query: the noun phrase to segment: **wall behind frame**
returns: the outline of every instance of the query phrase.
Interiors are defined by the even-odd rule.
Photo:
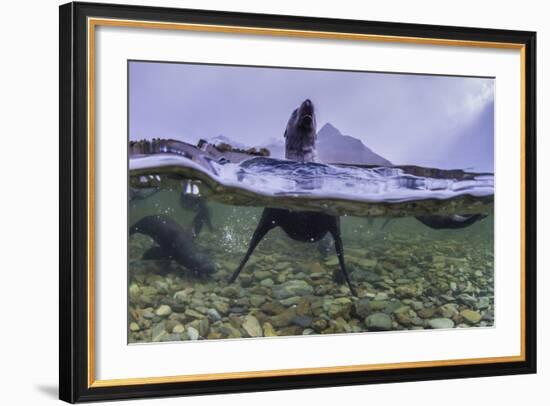
[[[0,261],[2,293],[0,297],[2,336],[0,343],[0,378],[7,383],[0,392],[2,404],[57,404],[58,322],[57,294],[58,282],[58,7],[62,2],[51,0],[29,0],[25,2],[10,2],[4,5],[0,35],[2,39],[2,63],[0,67],[0,99],[2,146],[0,164],[2,179],[2,192],[0,201],[1,247]],[[540,113],[548,110],[547,96],[550,88],[545,72],[550,67],[550,57],[547,52],[550,32],[544,1],[528,0],[517,2],[466,0],[455,2],[395,0],[391,2],[360,2],[349,0],[334,2],[280,0],[260,2],[248,0],[136,1],[106,1],[104,2],[310,16],[527,30],[538,31],[538,167],[539,323],[539,375],[499,377],[292,391],[157,400],[127,401],[123,405],[181,405],[182,400],[196,405],[321,404],[343,404],[347,402],[377,404],[445,405],[484,404],[522,404],[527,398],[542,399],[549,396],[550,358],[544,344],[550,330],[542,321],[542,315],[550,311],[550,301],[544,297],[542,290],[547,278],[543,271],[547,262],[543,247],[550,221],[542,208],[549,202],[549,187],[543,188],[543,175],[550,172],[550,165],[544,158],[550,154],[550,141],[544,136],[549,130],[549,120]]]

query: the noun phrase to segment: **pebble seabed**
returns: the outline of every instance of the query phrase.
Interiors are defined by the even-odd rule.
[[[210,242],[212,256],[215,260],[218,272],[203,279],[193,276],[183,267],[173,262],[145,261],[138,259],[153,242],[147,237],[138,235],[130,239],[128,326],[130,343],[258,337],[452,328],[489,327],[494,325],[493,250],[480,248],[479,243],[466,239],[437,239],[424,237],[420,234],[405,237],[389,233],[370,242],[366,248],[346,242],[345,258],[359,297],[352,297],[346,285],[334,281],[339,270],[336,255],[331,253],[323,259],[313,244],[296,243],[284,237],[280,236],[261,243],[235,283],[228,285],[227,281],[243,256],[243,252],[226,252],[220,246],[218,252],[212,237],[200,237],[203,244]]]

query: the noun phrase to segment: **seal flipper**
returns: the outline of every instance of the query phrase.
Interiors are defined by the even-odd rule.
[[[194,238],[196,238],[200,233],[204,224],[204,221],[202,216],[200,212],[194,217],[193,221],[192,232]]]
[[[232,275],[228,282],[230,284],[234,282],[250,257],[255,248],[258,244],[269,231],[274,228],[278,226],[278,221],[272,210],[268,209],[264,209],[262,216],[249,244],[248,249],[244,257],[238,267]]]
[[[198,205],[198,211],[196,215],[193,220],[193,225],[192,229],[193,237],[197,237],[200,233],[205,223],[211,233],[214,229],[211,220],[211,216],[210,211],[207,206],[205,202],[201,200]]]
[[[391,219],[393,218],[390,217],[386,218],[384,222],[380,228],[379,227],[379,231],[381,231],[385,229],[388,224],[393,220]]]
[[[336,252],[340,267],[348,286],[352,295],[357,297],[357,293],[350,280],[349,275],[346,269],[344,259],[344,252],[343,245],[340,234],[340,222],[338,217],[335,216],[333,224],[330,225],[329,231],[332,236],[334,240]]]
[[[214,230],[213,223],[212,225],[211,219],[211,215],[209,210],[206,206],[206,213],[205,211],[204,221],[206,224],[210,232],[213,232]]]

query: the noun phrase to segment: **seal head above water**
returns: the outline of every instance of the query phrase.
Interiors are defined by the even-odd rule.
[[[293,111],[288,121],[284,136],[285,136],[285,159],[301,162],[317,162],[316,139],[316,123],[315,108],[310,99],[305,99],[300,106]]]

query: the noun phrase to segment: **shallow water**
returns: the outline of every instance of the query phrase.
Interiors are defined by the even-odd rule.
[[[129,226],[146,216],[161,214],[173,218],[190,236],[194,220],[204,203],[211,215],[212,231],[206,223],[191,244],[211,257],[216,268],[212,275],[195,274],[173,260],[143,260],[142,255],[155,244],[149,236],[134,233],[129,239],[129,343],[185,340],[364,332],[461,327],[488,327],[494,325],[493,230],[493,175],[474,175],[430,177],[394,168],[374,168],[316,167],[298,168],[279,162],[279,173],[266,175],[266,160],[235,166],[214,166],[215,175],[201,166],[188,163],[182,167],[180,158],[165,155],[164,166],[152,159],[131,160]],[[243,257],[266,204],[289,209],[306,209],[340,216],[345,261],[358,295],[353,297],[341,277],[335,249],[328,238],[319,243],[305,243],[292,240],[279,228],[270,231],[257,247],[246,266],[233,284],[226,283]],[[433,230],[413,217],[425,213],[458,214],[483,212],[489,216],[465,229]],[[247,173],[239,175],[239,169],[245,169]],[[348,190],[339,183],[351,185]]]
[[[191,159],[175,154],[153,154],[146,156],[131,157],[129,164],[130,170],[134,176],[130,178],[130,186],[139,189],[149,186],[164,189],[182,189],[181,179],[197,180],[202,194],[212,200],[234,205],[245,205],[261,207],[278,207],[303,210],[317,210],[336,215],[377,216],[401,216],[415,214],[444,214],[484,212],[491,209],[482,206],[492,204],[494,192],[494,175],[489,173],[479,174],[457,170],[444,170],[411,166],[395,167],[371,167],[336,164],[304,163],[267,158],[254,158],[238,163],[219,163],[199,155]]]

